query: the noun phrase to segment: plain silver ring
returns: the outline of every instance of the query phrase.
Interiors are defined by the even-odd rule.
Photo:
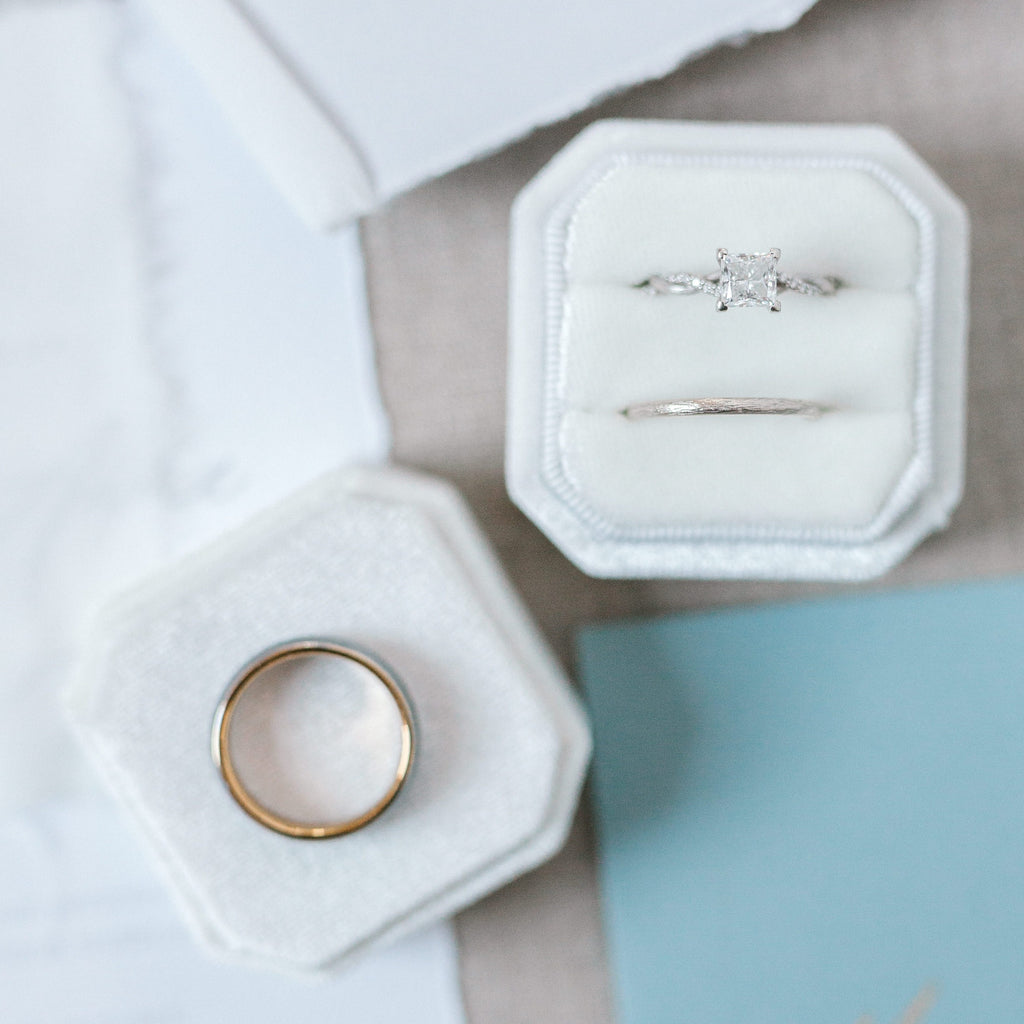
[[[709,415],[799,415],[809,419],[815,419],[828,410],[826,406],[811,401],[780,398],[753,398],[686,398],[630,405],[620,411],[623,415],[631,419]]]

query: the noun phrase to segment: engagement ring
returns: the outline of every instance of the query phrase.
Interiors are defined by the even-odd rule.
[[[723,247],[716,252],[720,270],[715,273],[702,275],[685,272],[652,276],[635,285],[651,294],[691,294],[699,292],[714,296],[717,300],[717,309],[721,312],[733,307],[764,306],[775,312],[782,310],[777,293],[787,290],[807,295],[826,296],[834,294],[841,285],[841,280],[832,276],[796,276],[777,272],[777,264],[782,252],[776,247],[766,252],[749,254],[731,254]]]

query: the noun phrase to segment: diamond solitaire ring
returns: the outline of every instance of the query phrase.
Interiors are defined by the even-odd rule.
[[[725,311],[733,307],[764,306],[775,312],[782,310],[777,294],[785,289],[807,295],[826,296],[834,294],[841,285],[839,278],[828,276],[795,276],[777,272],[777,264],[782,252],[776,247],[765,252],[748,254],[731,254],[723,247],[717,250],[719,272],[702,275],[685,272],[652,276],[636,285],[650,294],[690,294],[701,292],[716,297],[718,311]]]
[[[628,418],[637,419],[667,416],[671,417],[705,415],[799,415],[809,419],[815,419],[828,410],[824,405],[808,401],[779,398],[755,398],[697,398],[677,399],[631,405],[621,410],[622,414]]]

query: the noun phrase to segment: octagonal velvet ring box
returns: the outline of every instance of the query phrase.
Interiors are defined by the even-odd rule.
[[[904,557],[925,535],[946,525],[962,489],[968,227],[963,205],[894,133],[875,126],[765,125],[609,121],[592,124],[555,157],[518,196],[512,216],[506,482],[512,499],[578,567],[597,577],[859,579],[880,575]],[[815,408],[822,415],[623,415],[628,411],[710,398],[787,400],[754,408]]]
[[[319,971],[455,912],[556,853],[568,831],[589,757],[590,735],[580,703],[507,581],[458,494],[440,480],[394,469],[344,471],[324,479],[112,604],[94,629],[86,667],[68,696],[71,717],[93,760],[130,814],[200,941],[218,955],[291,970]],[[400,677],[416,723],[416,758],[400,795],[379,817],[350,835],[311,840],[282,835],[253,820],[231,797],[210,755],[211,724],[225,688],[243,665],[283,641],[309,636],[329,638],[370,651]],[[314,723],[325,714],[325,689],[313,680],[296,688],[286,713]],[[307,772],[306,789],[315,790],[323,780]]]

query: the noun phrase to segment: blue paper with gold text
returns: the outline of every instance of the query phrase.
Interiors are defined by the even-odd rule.
[[[580,635],[581,668],[596,735],[594,790],[605,923],[621,1024],[904,1024],[1013,1024],[1024,1021],[1024,580],[1016,579],[591,626]]]

